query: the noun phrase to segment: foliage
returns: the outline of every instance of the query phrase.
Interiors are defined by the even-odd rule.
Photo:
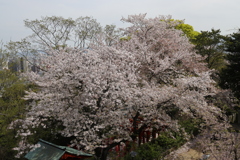
[[[0,50],[12,55],[12,58],[21,57],[25,59],[31,66],[35,66],[35,70],[45,70],[37,63],[41,63],[37,56],[48,53],[49,49],[60,50],[58,49],[70,47],[81,49],[85,49],[89,47],[91,42],[97,44],[98,34],[103,33],[105,40],[101,42],[107,45],[111,45],[120,39],[122,34],[120,30],[114,25],[107,25],[103,27],[94,19],[91,17],[80,17],[75,20],[70,18],[66,18],[55,16],[50,17],[46,16],[41,18],[42,19],[30,20],[26,19],[24,22],[26,27],[32,31],[32,35],[25,38],[20,41],[15,42],[11,41],[5,45],[6,50],[0,49]],[[0,63],[2,58],[6,59],[7,58],[0,55]]]
[[[197,136],[200,132],[201,134],[201,127],[202,121],[199,119],[195,119],[188,117],[188,119],[186,115],[181,118],[179,118],[179,124],[184,130],[187,134],[187,136],[179,131],[177,132],[171,131],[161,132],[161,133],[157,138],[152,140],[151,142],[147,143],[141,145],[136,149],[137,155],[134,159],[140,159],[138,160],[144,159],[148,160],[157,159],[161,159],[167,155],[173,150],[177,149],[178,148],[186,142],[188,136]],[[124,157],[126,158],[124,159],[131,159],[129,155],[128,155]]]
[[[184,128],[185,132],[189,135],[197,136],[201,131],[201,124],[204,122],[200,119],[187,118],[187,116],[179,120],[179,124]]]
[[[134,160],[140,160],[144,159],[146,160],[150,160],[157,159],[155,160],[161,159],[168,154],[169,154],[170,151],[179,147],[184,143],[186,142],[183,135],[180,134],[182,133],[178,133],[173,131],[169,131],[167,132],[162,132],[159,136],[158,138],[154,139],[150,142],[143,144],[138,147],[135,152],[137,153],[136,157],[134,157]],[[130,160],[133,158],[129,155],[131,154],[129,154],[124,157],[125,160]]]
[[[211,31],[201,31],[201,33],[195,37],[196,38],[191,41],[195,44],[195,48],[196,52],[204,57],[205,57],[205,61],[210,69],[215,69],[219,71],[224,68],[226,64],[225,59],[224,45],[225,41],[225,37],[220,34],[221,32],[220,30],[216,30],[212,29]]]
[[[69,40],[70,33],[74,26],[74,21],[71,19],[65,19],[61,17],[51,16],[53,17],[42,17],[42,19],[40,20],[31,20],[33,21],[28,20],[28,19],[24,21],[26,27],[31,29],[33,32],[33,33],[30,38],[32,39],[32,42],[34,42],[39,45],[39,48],[44,49],[45,51],[46,47],[52,47],[57,48],[57,47],[66,45],[67,40]]]
[[[16,146],[19,141],[19,139],[15,137],[17,133],[17,128],[11,129],[9,129],[9,126],[13,120],[24,118],[24,117],[26,110],[26,106],[27,102],[26,101],[21,98],[23,98],[25,94],[25,90],[30,89],[31,85],[26,84],[26,82],[20,79],[18,75],[8,70],[1,70],[0,73],[0,127],[0,157],[4,159],[5,160],[11,160],[15,159],[14,154],[15,156],[17,152],[12,150]]]
[[[47,121],[46,121],[41,125],[36,128],[31,128],[31,132],[36,134],[29,135],[27,138],[27,141],[31,144],[35,144],[40,140],[38,139],[42,139],[48,141],[49,141],[55,144],[64,146],[68,146],[70,141],[76,137],[65,137],[61,136],[58,132],[64,129],[63,124],[62,126],[61,122],[54,120],[49,118]]]
[[[181,113],[196,118],[202,118],[206,125],[214,125],[217,121],[216,117],[221,116],[219,109],[207,103],[205,98],[206,96],[216,94],[218,90],[214,87],[214,81],[210,78],[211,73],[202,61],[202,57],[192,51],[193,45],[189,41],[187,37],[182,36],[182,32],[173,28],[166,20],[170,21],[171,17],[167,17],[161,16],[147,19],[144,14],[134,15],[122,19],[123,21],[132,24],[124,30],[124,37],[132,37],[126,41],[120,40],[110,46],[105,45],[105,35],[99,35],[95,44],[91,45],[90,49],[86,50],[75,48],[61,48],[53,50],[48,50],[47,54],[42,55],[41,61],[45,72],[41,75],[31,72],[24,75],[31,82],[39,86],[40,90],[38,92],[30,91],[25,98],[32,101],[30,109],[27,114],[26,119],[15,121],[12,125],[22,122],[21,128],[17,134],[22,137],[22,141],[17,149],[22,152],[30,146],[26,140],[29,135],[33,134],[31,130],[45,124],[50,119],[61,123],[63,127],[62,130],[53,129],[55,134],[60,134],[65,137],[74,137],[70,144],[83,148],[89,152],[97,151],[103,151],[101,159],[106,159],[107,152],[114,146],[127,141],[132,141],[136,140],[136,135],[144,129],[151,131],[153,128],[159,130],[164,126],[177,132],[180,127],[175,119],[171,118],[166,109],[170,106],[176,107]],[[106,140],[111,138],[112,142],[107,145]]]
[[[240,91],[239,93],[240,87],[240,75],[239,71],[240,63],[240,31],[237,32],[230,35],[229,34],[226,44],[226,51],[228,52],[227,56],[228,64],[226,68],[224,69],[223,70],[220,75],[221,79],[221,83],[220,84],[223,88],[230,89],[234,92],[235,95],[239,100],[240,96]]]
[[[231,90],[224,90],[220,92],[212,97],[210,101],[216,106],[220,108],[221,108],[222,111],[225,112],[226,115],[231,116],[232,116],[232,115],[237,113],[239,109],[239,100],[236,98]],[[233,119],[232,119],[233,121],[232,122],[235,120]]]
[[[64,48],[68,46],[71,46],[79,49],[88,48],[91,43],[96,43],[97,39],[99,33],[105,33],[105,44],[110,45],[120,38],[121,32],[117,29],[115,25],[107,25],[103,28],[94,18],[86,16],[87,17],[80,17],[75,20],[70,18],[66,19],[62,17],[53,16],[51,17],[46,16],[41,18],[40,20],[36,19],[37,20],[25,20],[25,26],[32,30],[33,34],[25,39],[35,45],[34,49],[43,52],[47,52],[48,48],[57,49]]]
[[[178,30],[181,30],[183,32],[183,36],[186,36],[189,40],[190,41],[192,42],[192,40],[195,40],[195,37],[200,34],[200,33],[194,30],[193,26],[190,25],[185,23],[184,20],[167,19],[166,19],[163,19],[165,20],[161,20],[167,22],[170,26],[170,27],[174,28]]]
[[[94,19],[91,17],[80,17],[76,19],[75,22],[76,27],[74,28],[75,32],[74,37],[75,35],[75,42],[74,46],[78,48],[85,48],[89,47],[89,43],[92,42],[96,41],[97,36],[96,35],[102,32],[102,28],[98,22]]]
[[[104,33],[106,38],[105,37],[105,41],[106,45],[111,46],[115,43],[116,43],[116,40],[120,39],[121,34],[122,36],[121,30],[117,29],[115,25],[106,25],[104,29]]]
[[[182,22],[175,27],[175,28],[183,31],[184,34],[188,37],[191,42],[196,39],[196,38],[200,33],[194,30],[193,26],[192,26],[188,24],[183,23],[183,21],[180,21]]]
[[[152,143],[144,143],[146,144],[142,144],[138,149],[137,147],[136,153],[137,153],[136,157],[132,158],[130,154],[126,155],[124,158],[125,160],[129,160],[133,159],[136,160],[140,160],[144,159],[149,160],[158,159],[156,158],[160,157],[162,149],[158,144]]]
[[[10,60],[15,58],[18,57],[23,57],[30,60],[31,59],[36,58],[37,56],[37,51],[32,45],[33,41],[32,43],[30,42],[25,38],[20,41],[16,41],[16,42],[11,41],[5,45],[6,51],[8,54],[12,55],[10,59]]]

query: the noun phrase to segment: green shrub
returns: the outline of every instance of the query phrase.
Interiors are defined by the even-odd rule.
[[[204,123],[203,122],[202,120],[198,119],[186,118],[188,119],[185,119],[179,120],[179,123],[181,127],[185,129],[185,131],[188,135],[192,135],[195,136],[199,134],[201,130],[200,124]]]
[[[184,137],[181,133],[173,132],[163,132],[159,137],[155,139],[148,143],[143,144],[141,145],[136,149],[137,155],[138,156],[134,157],[134,160],[143,160],[141,159],[148,160],[156,160],[161,159],[168,154],[171,150],[171,149],[175,149],[179,147],[184,143],[186,142],[185,138]],[[129,154],[124,157],[124,160],[131,160],[133,159]]]

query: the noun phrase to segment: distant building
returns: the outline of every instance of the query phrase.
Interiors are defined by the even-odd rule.
[[[22,57],[17,57],[19,58],[14,58],[8,61],[8,69],[9,69],[16,72],[25,72],[29,71],[30,68],[28,67],[30,67],[28,62]]]
[[[8,69],[15,72],[23,72],[32,71],[38,73],[40,72],[39,64],[38,64],[39,62],[38,61],[34,59],[32,63],[29,63],[25,58],[21,57],[16,57],[14,58],[8,59],[0,63],[0,70],[7,69],[8,71]]]

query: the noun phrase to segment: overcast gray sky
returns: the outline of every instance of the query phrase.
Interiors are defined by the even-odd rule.
[[[39,19],[43,16],[61,16],[65,18],[71,18],[75,19],[81,16],[91,16],[104,26],[107,24],[114,24],[121,28],[125,25],[119,20],[123,17],[126,17],[133,14],[146,13],[148,17],[154,17],[160,15],[172,15],[172,19],[185,19],[185,23],[192,25],[196,31],[202,31],[211,30],[211,28],[222,30],[222,34],[230,34],[236,29],[240,27],[240,0],[0,0],[0,38],[3,42],[14,41],[18,41],[31,34],[30,30],[24,26],[23,20],[28,19],[30,20]]]

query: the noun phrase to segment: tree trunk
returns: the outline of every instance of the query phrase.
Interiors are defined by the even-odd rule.
[[[101,148],[99,147],[95,149],[95,154],[97,158],[97,160],[107,160],[107,158],[109,150],[118,145],[120,145],[121,142],[125,142],[127,141],[125,140],[121,140],[123,141],[117,143],[113,143],[109,145],[109,146],[105,148]]]
[[[106,148],[96,148],[95,150],[95,154],[97,158],[97,160],[106,160],[107,159],[108,151],[109,150],[108,147]]]

